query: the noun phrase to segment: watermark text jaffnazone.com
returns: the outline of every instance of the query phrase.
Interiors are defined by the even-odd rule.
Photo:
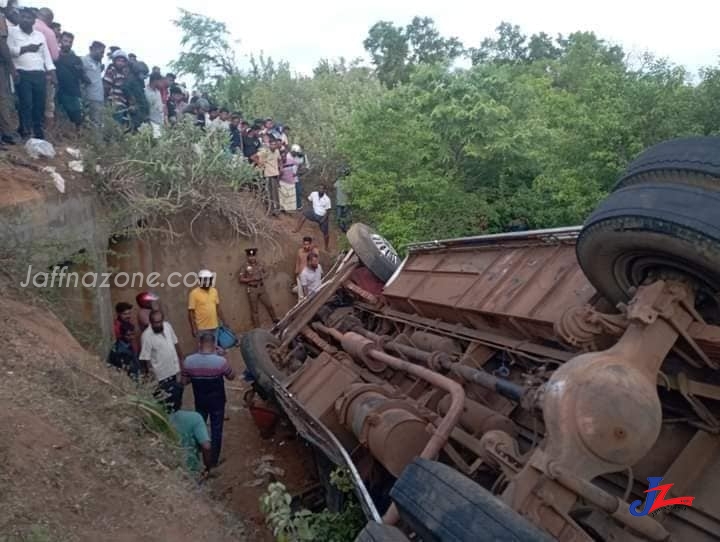
[[[86,272],[82,273],[68,271],[68,267],[54,267],[51,272],[41,271],[33,273],[32,264],[27,269],[27,275],[24,281],[19,283],[21,287],[51,288],[76,287],[82,286],[88,288],[108,288],[112,287],[121,288],[146,288],[169,287],[173,288],[182,286],[190,288],[201,284],[197,272],[191,272],[184,274],[177,272],[170,273],[164,281],[159,272],[152,272],[146,275],[140,272],[130,273],[125,272],[111,273]],[[214,285],[215,277],[214,274],[210,284]]]

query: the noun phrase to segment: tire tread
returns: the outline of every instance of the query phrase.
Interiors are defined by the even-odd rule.
[[[635,184],[649,182],[665,182],[679,184],[686,184],[716,189],[720,188],[720,137],[704,136],[695,136],[664,141],[645,150],[628,165],[625,172],[612,190],[617,190]]]
[[[423,459],[417,459],[407,467],[391,490],[391,496],[400,511],[401,516],[416,532],[423,541],[462,542],[499,541],[508,542],[543,542],[552,540],[549,536],[485,489],[449,466],[436,462]]]

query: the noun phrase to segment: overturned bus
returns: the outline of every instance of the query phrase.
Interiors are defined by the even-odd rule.
[[[298,305],[271,331],[255,330],[243,337],[242,353],[258,389],[280,405],[299,433],[334,463],[349,468],[355,480],[357,496],[370,522],[357,540],[483,541],[488,540],[634,541],[645,540],[720,540],[720,367],[720,138],[690,138],[664,142],[645,151],[631,164],[608,197],[598,205],[583,226],[424,242],[411,245],[402,263],[386,240],[363,224],[355,224],[347,233],[352,249],[337,262],[318,291]]]

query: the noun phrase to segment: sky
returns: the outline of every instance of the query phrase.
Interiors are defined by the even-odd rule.
[[[262,51],[266,56],[289,61],[292,71],[309,74],[320,58],[365,57],[362,43],[370,27],[379,20],[387,20],[405,26],[415,15],[432,17],[442,35],[458,37],[467,47],[476,46],[486,37],[491,36],[501,20],[517,24],[527,34],[543,31],[552,35],[580,30],[593,31],[600,37],[621,46],[636,59],[647,50],[695,72],[704,66],[717,64],[720,54],[720,41],[717,30],[720,13],[720,3],[716,0],[685,0],[665,9],[660,2],[647,0],[605,0],[590,2],[574,0],[505,0],[492,2],[472,0],[367,0],[356,2],[339,2],[328,0],[275,0],[272,5],[268,2],[231,2],[227,0],[125,0],[116,3],[93,0],[21,0],[21,5],[52,8],[63,29],[75,33],[75,51],[84,54],[90,42],[97,39],[109,45],[120,45],[127,53],[134,52],[150,66],[157,65],[166,68],[171,60],[178,56],[180,35],[172,23],[179,7],[225,21],[237,45],[240,59]]]

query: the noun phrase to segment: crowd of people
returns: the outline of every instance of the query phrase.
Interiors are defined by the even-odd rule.
[[[129,134],[146,126],[157,139],[185,118],[204,132],[225,134],[230,159],[246,161],[264,178],[270,214],[299,211],[296,233],[307,219],[318,224],[327,251],[329,247],[329,220],[332,204],[326,186],[322,185],[304,200],[301,178],[310,167],[301,145],[290,142],[290,128],[269,118],[246,120],[243,114],[215,105],[207,95],[189,91],[171,72],[163,75],[159,66],[151,69],[135,55],[96,40],[90,44],[88,54],[81,57],[74,52],[74,34],[63,29],[50,8],[18,8],[17,0],[0,0],[0,148],[31,138],[46,139],[46,128],[52,127],[59,116],[64,116],[78,131],[86,127],[99,130],[107,123],[116,123]],[[219,463],[225,406],[224,380],[236,377],[218,345],[218,337],[224,319],[212,272],[204,269],[198,273],[199,285],[189,293],[188,317],[197,352],[184,357],[177,336],[155,294],[144,292],[136,298],[137,310],[128,302],[117,303],[113,345],[107,362],[127,372],[133,380],[154,379],[158,395],[173,413],[169,416],[188,451],[188,465],[197,471],[201,456],[207,472]],[[246,291],[253,325],[259,328],[261,304],[275,323],[279,320],[265,285],[269,271],[257,259],[257,248],[247,249],[247,263],[238,273],[239,284]],[[298,300],[320,288],[323,270],[319,263],[319,250],[307,236],[298,251],[295,273]],[[337,220],[344,232],[348,220],[346,192],[341,185],[348,172],[344,170],[335,186],[339,202]],[[193,384],[195,412],[181,410],[184,385]]]
[[[206,475],[219,464],[222,445],[226,398],[224,381],[235,379],[236,375],[227,360],[219,338],[226,320],[221,307],[220,295],[215,285],[215,273],[204,268],[197,273],[198,283],[188,294],[187,313],[190,330],[196,345],[196,351],[186,357],[181,349],[175,329],[166,316],[158,295],[151,292],[141,292],[135,299],[137,310],[129,302],[120,302],[115,306],[114,342],[108,357],[109,364],[125,372],[135,381],[148,380],[154,383],[156,397],[171,410],[170,421],[179,433],[186,452],[186,462],[189,469]],[[240,287],[246,291],[253,327],[261,328],[260,305],[264,307],[273,323],[278,322],[278,317],[265,283],[268,277],[268,269],[258,258],[258,248],[247,248],[246,261],[237,274]],[[321,287],[323,271],[319,261],[320,252],[310,236],[305,236],[298,250],[295,270],[299,300],[314,293]],[[185,385],[193,385],[194,411],[181,409]]]
[[[226,134],[228,154],[252,164],[265,181],[269,212],[276,217],[281,212],[301,211],[304,207],[302,178],[311,165],[299,143],[290,143],[290,127],[271,118],[246,119],[243,113],[215,105],[208,95],[189,90],[171,73],[163,74],[157,65],[150,69],[146,63],[115,45],[108,47],[100,41],[91,42],[87,55],[80,57],[74,51],[74,35],[57,22],[51,9],[17,8],[17,0],[0,0],[0,148],[31,138],[46,139],[46,128],[55,124],[56,116],[64,116],[80,130],[84,126],[99,128],[111,119],[128,132],[135,132],[146,124],[157,138],[185,117],[201,129]],[[308,197],[313,206],[302,213],[302,219],[317,221],[324,236],[327,249],[330,202],[325,186]],[[348,221],[346,204],[337,209],[340,227],[345,231]],[[338,184],[343,182],[341,177],[335,187],[339,194],[346,194]],[[13,120],[12,109],[17,111],[17,124]]]

